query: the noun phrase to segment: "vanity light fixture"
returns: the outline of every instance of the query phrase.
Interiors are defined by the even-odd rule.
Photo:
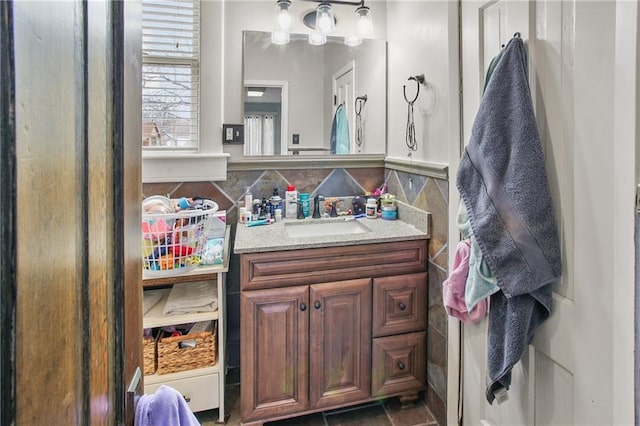
[[[304,15],[303,21],[306,26],[316,31],[309,35],[309,43],[313,45],[323,45],[326,41],[326,35],[330,34],[335,31],[336,23],[333,7],[333,4],[358,6],[355,10],[357,17],[357,23],[356,28],[348,32],[344,39],[344,43],[349,46],[357,46],[361,44],[364,38],[369,38],[373,36],[373,25],[370,8],[365,5],[365,0],[304,0],[318,3],[317,7]],[[289,33],[293,27],[293,20],[288,10],[293,0],[277,0],[276,30],[272,34],[272,42],[276,44],[285,44],[289,42]]]

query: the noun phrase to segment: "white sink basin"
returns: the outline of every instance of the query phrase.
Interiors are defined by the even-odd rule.
[[[310,237],[317,237],[333,235],[358,234],[361,233],[371,232],[370,228],[355,220],[348,221],[320,222],[286,223],[285,226],[286,231],[289,237],[295,238]]]

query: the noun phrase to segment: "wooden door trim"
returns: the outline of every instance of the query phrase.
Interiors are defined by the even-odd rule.
[[[3,331],[0,335],[0,390],[2,397],[0,404],[0,424],[15,424],[16,414],[15,388],[16,386],[15,365],[16,287],[16,168],[15,98],[15,70],[13,46],[13,2],[0,2],[0,89],[3,94],[0,98],[0,175],[0,228],[0,320],[3,325]]]

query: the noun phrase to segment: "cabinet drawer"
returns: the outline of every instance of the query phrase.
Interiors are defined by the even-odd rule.
[[[421,332],[398,335],[373,339],[372,352],[372,396],[376,397],[395,394],[402,392],[424,389],[426,377],[426,331]]]
[[[174,388],[180,392],[185,398],[192,412],[207,410],[219,407],[219,374],[211,374],[209,375],[200,376],[171,380],[164,382],[145,385],[144,390],[145,394],[153,394],[162,385],[166,385]]]
[[[427,259],[427,240],[414,240],[412,241],[383,243],[326,248],[272,252],[250,253],[241,255],[241,290],[261,289],[355,279],[366,277],[378,277],[426,271]]]
[[[425,330],[427,321],[427,272],[423,273],[378,278],[374,279],[373,302],[373,336],[378,337],[410,332]]]

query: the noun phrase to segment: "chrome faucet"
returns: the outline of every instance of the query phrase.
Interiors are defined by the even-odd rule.
[[[312,216],[312,218],[316,219],[321,217],[319,203],[325,199],[323,195],[316,195],[314,198],[314,208]]]

